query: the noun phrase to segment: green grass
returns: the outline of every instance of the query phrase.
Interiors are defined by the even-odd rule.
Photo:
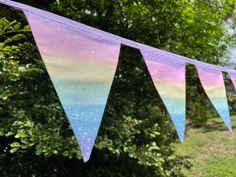
[[[176,144],[177,150],[177,154],[180,155],[189,156],[189,159],[192,164],[192,167],[190,171],[183,171],[187,177],[236,177],[236,133],[236,129],[231,133],[227,130],[220,118],[210,121],[204,128],[192,129],[187,127],[187,133],[184,144],[179,144],[181,143]],[[232,120],[233,127],[236,127],[236,119],[233,115]]]

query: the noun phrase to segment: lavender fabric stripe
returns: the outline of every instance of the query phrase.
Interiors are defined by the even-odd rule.
[[[30,12],[58,22],[63,23],[67,25],[72,26],[81,30],[98,35],[99,36],[115,42],[118,42],[137,49],[144,50],[151,52],[157,52],[161,55],[165,56],[166,57],[174,57],[174,60],[181,60],[187,63],[199,66],[210,68],[221,71],[233,73],[236,73],[236,71],[234,70],[219,66],[187,58],[187,57],[182,56],[168,52],[155,48],[127,39],[103,31],[74,21],[52,13],[45,11],[26,5],[12,1],[8,0],[0,0],[0,3],[13,7],[17,9]]]
[[[224,81],[223,77],[222,72],[214,70],[207,68],[197,66],[197,71],[202,85],[206,93],[214,107],[218,113],[221,117],[231,133],[232,131],[232,129],[230,116],[229,112],[228,105],[225,88]]]

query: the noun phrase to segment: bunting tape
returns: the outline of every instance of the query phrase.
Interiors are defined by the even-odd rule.
[[[9,0],[0,0],[1,3],[23,11],[28,21],[38,48],[53,84],[76,137],[81,150],[84,162],[89,160],[97,135],[117,66],[121,44],[141,50],[142,54],[156,88],[169,114],[176,129],[180,142],[184,141],[186,109],[186,75],[185,70],[186,64],[192,64],[196,66],[201,83],[212,104],[223,120],[230,131],[232,131],[224,82],[222,73],[227,71],[236,89],[236,71],[231,69],[214,65],[191,59],[155,48],[127,39],[118,36],[71,20],[49,12]]]
[[[36,15],[53,20],[71,27],[79,29],[79,30],[88,32],[114,42],[123,44],[127,46],[141,50],[145,50],[151,52],[157,52],[161,55],[163,55],[167,57],[175,57],[175,60],[181,60],[186,62],[187,63],[195,65],[202,66],[216,70],[224,71],[225,72],[236,73],[236,70],[231,69],[199,61],[192,59],[179,55],[162,50],[143,44],[124,38],[104,31],[83,24],[69,19],[49,12],[32,7],[27,5],[9,0],[0,0],[0,4],[1,3],[19,10],[21,10],[25,12],[30,12]]]

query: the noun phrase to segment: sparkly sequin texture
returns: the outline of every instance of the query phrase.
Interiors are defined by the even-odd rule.
[[[146,63],[156,88],[169,113],[177,132],[179,138],[182,143],[184,140],[185,124],[186,110],[186,104],[185,73],[185,61],[178,61],[173,58],[174,57],[161,55],[157,53],[153,53],[142,51],[142,54]]]
[[[230,131],[232,132],[231,121],[228,106],[225,88],[223,76],[221,71],[215,70],[208,68],[197,66],[197,69],[200,80],[203,87],[206,93],[216,110],[219,114]]]
[[[52,81],[56,90],[62,105],[69,120],[72,128],[77,139],[85,162],[89,159],[99,128],[110,89],[118,62],[120,44],[104,40],[98,36],[87,33],[70,26],[39,16],[29,12],[25,12],[25,14],[32,30],[33,35],[46,67]]]

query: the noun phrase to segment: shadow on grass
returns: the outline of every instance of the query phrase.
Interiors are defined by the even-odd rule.
[[[203,133],[217,131],[228,131],[227,127],[224,123],[223,121],[219,120],[213,120],[211,121],[202,127],[201,128]],[[232,125],[232,126],[233,132],[236,127],[235,125]]]

